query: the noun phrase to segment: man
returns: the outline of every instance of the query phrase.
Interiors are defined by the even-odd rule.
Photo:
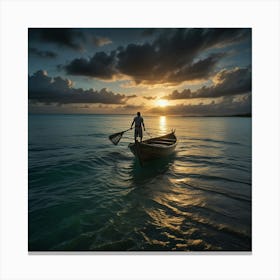
[[[135,124],[134,138],[136,143],[136,140],[139,135],[141,143],[142,141],[143,134],[142,131],[142,125],[144,129],[145,132],[145,127],[143,118],[141,116],[140,112],[137,112],[137,116],[135,117],[134,118],[134,119],[131,125],[131,129],[132,129],[134,122]]]

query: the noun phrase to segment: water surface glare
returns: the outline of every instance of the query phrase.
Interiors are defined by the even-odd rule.
[[[178,139],[177,151],[168,158],[152,162],[142,168],[127,147],[133,139],[133,131],[126,132],[117,147],[108,140],[109,135],[129,128],[133,116],[83,115],[29,115],[29,139],[28,164],[29,168],[28,217],[29,228],[28,243],[30,251],[88,251],[251,251],[251,118],[223,117],[144,117],[147,130],[152,135],[162,135],[175,128]],[[149,137],[144,132],[144,139]]]

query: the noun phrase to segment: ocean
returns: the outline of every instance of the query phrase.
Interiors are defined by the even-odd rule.
[[[174,154],[168,158],[154,161],[142,168],[128,148],[128,144],[133,141],[133,130],[126,132],[117,147],[108,140],[109,135],[129,128],[134,116],[126,115],[34,115],[30,114],[28,120],[28,251],[211,251],[251,251],[252,195],[252,126],[251,118],[237,117],[191,117],[143,116],[148,133],[153,136],[163,135],[175,128],[178,144]],[[144,132],[144,140],[150,137]]]

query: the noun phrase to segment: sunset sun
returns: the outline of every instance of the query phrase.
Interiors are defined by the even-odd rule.
[[[168,106],[169,105],[168,100],[164,99],[160,99],[156,101],[156,105],[163,108],[164,107]]]

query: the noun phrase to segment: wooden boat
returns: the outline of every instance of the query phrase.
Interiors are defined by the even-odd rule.
[[[177,143],[177,139],[175,135],[175,130],[170,133],[162,136],[148,139],[141,142],[130,143],[128,146],[133,154],[138,158],[141,164],[142,164],[147,161],[160,158],[165,157],[173,153],[175,149]]]

